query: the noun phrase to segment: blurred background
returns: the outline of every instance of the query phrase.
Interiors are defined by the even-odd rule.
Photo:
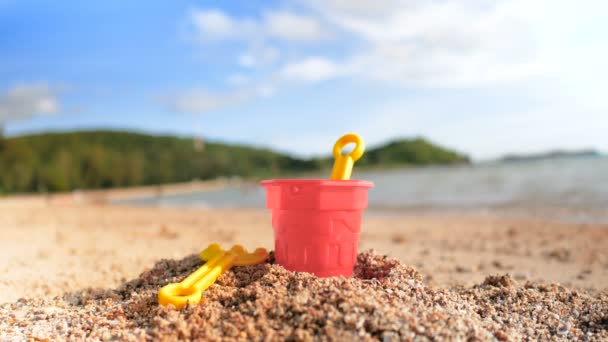
[[[75,200],[81,200],[85,190],[149,186],[156,190],[110,199],[119,203],[157,206],[264,207],[264,194],[253,181],[274,177],[328,177],[332,162],[330,152],[335,140],[348,131],[360,134],[369,145],[365,156],[356,166],[354,176],[377,182],[370,196],[370,207],[378,211],[488,211],[527,216],[542,215],[566,220],[608,222],[608,96],[608,46],[605,2],[499,0],[490,2],[474,0],[448,1],[335,0],[126,2],[122,1],[32,1],[0,0],[0,195],[73,192]],[[200,192],[182,184],[213,180],[222,186]]]

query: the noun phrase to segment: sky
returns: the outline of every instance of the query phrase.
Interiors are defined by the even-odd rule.
[[[155,1],[86,1],[0,0],[0,122],[8,136],[35,132],[102,128],[134,130],[157,134],[198,135],[206,139],[263,146],[303,156],[329,154],[336,139],[346,132],[359,133],[371,147],[395,138],[423,136],[438,144],[465,152],[477,160],[494,158],[507,153],[530,153],[553,149],[593,148],[608,152],[608,20],[608,1],[525,0],[417,0]]]

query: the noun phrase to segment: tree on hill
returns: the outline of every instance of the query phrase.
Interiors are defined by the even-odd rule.
[[[416,138],[409,140],[396,140],[375,148],[369,149],[359,163],[360,166],[365,165],[382,165],[386,166],[399,165],[418,165],[441,164],[468,163],[469,159],[468,157],[453,151],[441,148],[433,144],[422,138]]]
[[[199,149],[190,138],[166,136],[155,136],[129,132],[107,131],[84,131],[64,133],[47,133],[7,138],[0,142],[0,192],[64,191],[79,189],[122,187],[190,181],[194,179],[209,179],[234,176],[249,178],[279,177],[298,172],[308,172],[331,168],[333,158],[301,159],[267,149],[210,142],[205,142],[205,149]],[[452,151],[444,149],[419,138],[411,140],[399,140],[368,150],[362,159],[358,162],[358,166],[378,166],[444,164],[468,162],[467,157]]]

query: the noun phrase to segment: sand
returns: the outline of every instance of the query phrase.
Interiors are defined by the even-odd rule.
[[[0,261],[1,283],[0,339],[32,337],[56,339],[100,339],[113,337],[143,339],[258,337],[264,335],[274,339],[331,336],[345,341],[352,338],[405,339],[412,337],[428,338],[438,333],[450,338],[510,339],[581,338],[605,340],[608,322],[607,292],[608,286],[608,227],[601,225],[559,223],[545,220],[527,220],[494,216],[393,214],[389,216],[371,212],[364,219],[360,250],[372,249],[400,261],[387,261],[375,254],[361,254],[355,278],[323,280],[304,274],[294,274],[272,264],[263,265],[254,270],[243,268],[228,273],[206,294],[207,303],[178,312],[158,307],[155,302],[156,290],[167,282],[179,280],[199,264],[193,255],[213,241],[228,247],[237,242],[251,248],[262,246],[272,249],[272,233],[269,213],[262,210],[139,208],[109,205],[102,201],[75,201],[73,196],[60,196],[50,199],[29,196],[0,200]],[[388,268],[385,274],[374,274],[374,270]]]
[[[162,260],[153,268],[115,290],[91,290],[65,294],[51,299],[39,298],[0,306],[0,337],[24,337],[33,339],[167,340],[185,339],[210,340],[232,339],[247,340],[369,340],[380,339],[384,341],[449,339],[468,340],[575,339],[608,340],[608,294],[593,296],[557,285],[520,284],[508,276],[489,276],[482,284],[469,288],[443,289],[426,285],[417,270],[398,261],[370,251],[360,254],[353,278],[318,278],[310,274],[290,272],[272,262],[260,265],[235,268],[222,276],[205,294],[205,303],[186,307],[180,311],[158,305],[155,298],[159,287],[183,278],[200,264],[196,255],[177,261]]]

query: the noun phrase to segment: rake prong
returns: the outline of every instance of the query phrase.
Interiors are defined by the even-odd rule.
[[[246,252],[238,255],[238,257],[235,262],[235,266],[246,266],[259,264],[263,262],[268,259],[269,255],[266,249],[262,248],[258,248],[252,253],[248,253]]]
[[[215,244],[210,244],[207,248],[200,252],[199,256],[201,260],[208,261],[212,259],[217,255],[223,252],[224,252],[221,248],[219,244],[213,243]]]
[[[258,264],[263,262],[268,259],[269,255],[268,251],[264,248],[257,248],[253,253],[249,253],[242,245],[236,245],[231,248],[230,252],[234,252],[239,256],[235,262],[234,266],[245,266]],[[213,258],[215,250],[211,249],[212,245],[211,245],[199,254],[199,256],[202,260],[207,261],[211,260]]]

